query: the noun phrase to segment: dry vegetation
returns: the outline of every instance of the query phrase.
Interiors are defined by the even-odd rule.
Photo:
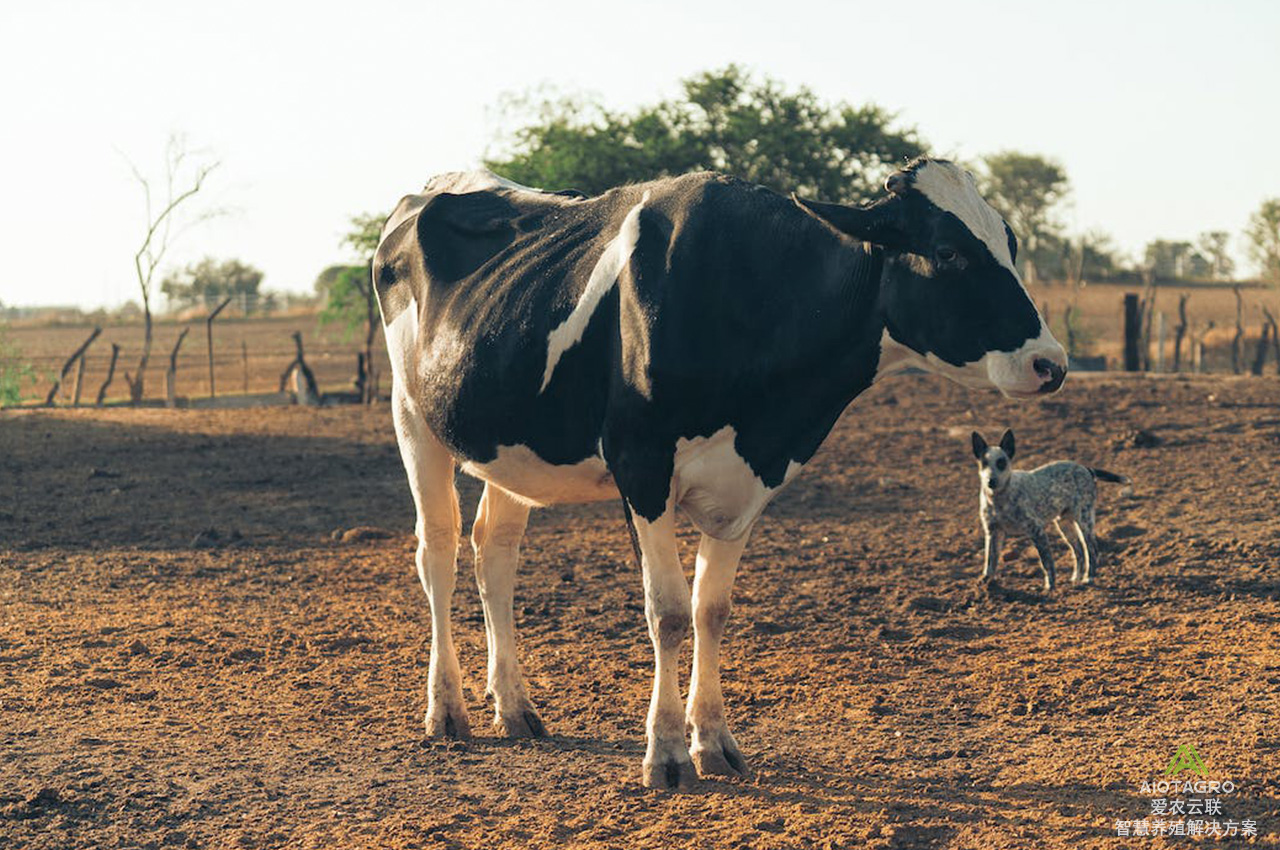
[[[361,344],[354,337],[346,338],[337,326],[322,327],[314,313],[276,318],[221,318],[214,324],[215,382],[218,394],[276,392],[281,374],[293,359],[295,350],[291,335],[295,330],[302,333],[308,362],[322,390],[351,390],[356,373],[356,354]],[[155,328],[155,347],[149,373],[148,398],[164,398],[163,376],[168,363],[168,355],[183,327],[191,327],[178,358],[177,394],[191,396],[207,396],[209,392],[207,341],[203,316],[188,322],[157,321]],[[17,326],[9,329],[8,338],[35,366],[41,378],[34,391],[42,400],[51,383],[51,377],[91,330],[83,326]],[[113,341],[122,347],[115,381],[108,393],[108,400],[126,400],[129,392],[120,372],[135,367],[143,340],[140,325],[115,325],[106,327],[87,355],[83,400],[92,401],[106,375]],[[384,345],[379,344],[375,349],[384,392],[389,390],[389,366]]]

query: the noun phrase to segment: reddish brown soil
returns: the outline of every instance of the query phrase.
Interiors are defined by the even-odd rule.
[[[412,567],[411,506],[386,409],[8,412],[0,418],[0,843],[7,848],[239,847],[859,847],[1066,848],[1166,845],[1162,839],[1116,839],[1114,822],[1151,816],[1141,782],[1158,779],[1178,745],[1193,742],[1213,777],[1240,787],[1224,801],[1225,817],[1258,821],[1257,847],[1280,843],[1280,486],[1280,384],[1274,379],[1076,379],[1054,399],[1019,405],[926,378],[906,378],[874,390],[849,412],[815,462],[760,522],[740,575],[723,668],[730,723],[757,772],[750,782],[704,781],[694,794],[649,792],[638,781],[652,660],[620,508],[613,504],[544,510],[532,522],[516,604],[526,669],[552,738],[510,742],[489,733],[483,694],[483,625],[464,547],[455,623],[476,739],[465,744],[423,740],[428,611]],[[1134,476],[1132,498],[1107,485],[1100,515],[1104,562],[1095,588],[1064,585],[1045,597],[1030,553],[1010,552],[996,587],[979,589],[980,532],[968,434],[976,426],[995,439],[1006,424],[1018,429],[1021,466],[1067,456]],[[329,532],[362,525],[392,530],[391,538],[333,542]],[[474,507],[479,488],[463,480],[464,511]]]

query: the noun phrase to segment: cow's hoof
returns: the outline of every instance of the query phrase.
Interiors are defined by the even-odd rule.
[[[538,714],[531,708],[526,708],[512,715],[506,716],[498,716],[494,722],[495,729],[501,734],[507,737],[520,738],[546,738],[547,734],[545,727]]]
[[[643,783],[645,787],[663,790],[690,790],[696,786],[698,777],[692,761],[677,761],[673,759],[657,761],[646,758],[643,764]]]
[[[751,775],[750,767],[732,739],[722,742],[721,748],[692,749],[691,756],[700,776],[723,776],[748,779]]]
[[[429,712],[425,719],[426,735],[431,738],[448,738],[462,740],[471,739],[471,732],[467,715],[462,711],[453,712],[445,711],[436,713]]]

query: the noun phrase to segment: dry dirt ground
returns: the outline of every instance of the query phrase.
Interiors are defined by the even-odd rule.
[[[1057,398],[1020,405],[918,376],[877,387],[851,409],[812,465],[760,521],[740,574],[723,666],[729,721],[757,773],[750,782],[707,781],[688,795],[646,791],[638,782],[652,659],[641,611],[641,583],[615,503],[537,512],[528,535],[516,605],[525,667],[551,738],[504,741],[487,730],[482,617],[464,546],[454,620],[476,739],[468,743],[423,740],[429,612],[412,568],[411,505],[386,409],[19,411],[0,416],[0,845],[7,848],[240,847],[850,847],[1067,848],[1173,845],[1171,839],[1115,838],[1115,823],[1151,817],[1142,782],[1158,780],[1179,744],[1194,743],[1212,778],[1235,783],[1222,817],[1258,822],[1254,847],[1280,844],[1280,522],[1277,518],[1280,386],[1276,379],[1072,379]],[[976,426],[994,440],[1006,424],[1018,429],[1021,466],[1066,456],[1129,474],[1138,482],[1131,498],[1109,485],[1102,494],[1103,563],[1096,587],[1062,586],[1046,597],[1030,553],[1011,550],[996,586],[980,588],[976,482],[967,435]],[[329,532],[362,525],[390,530],[390,538],[334,541]],[[479,488],[463,479],[464,512],[474,508]],[[1194,846],[1250,845],[1240,837]]]

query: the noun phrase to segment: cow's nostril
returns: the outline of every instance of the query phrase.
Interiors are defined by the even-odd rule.
[[[1066,375],[1066,368],[1046,358],[1036,358],[1033,362],[1033,367],[1037,375],[1043,381],[1038,391],[1042,393],[1052,393],[1061,387]]]

